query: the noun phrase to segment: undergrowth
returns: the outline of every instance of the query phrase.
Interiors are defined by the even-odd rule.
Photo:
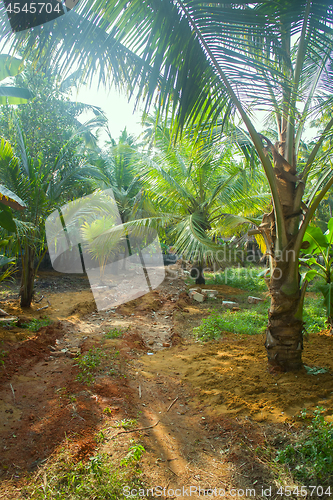
[[[264,331],[267,326],[267,304],[261,304],[254,305],[249,309],[245,309],[238,311],[225,310],[221,311],[214,310],[208,318],[203,319],[200,326],[193,329],[194,335],[199,339],[204,341],[217,339],[222,336],[223,331],[234,333],[253,335],[260,333],[264,333]]]
[[[75,358],[76,364],[79,368],[80,372],[77,377],[78,381],[88,384],[88,385],[94,382],[94,374],[97,370],[98,367],[101,363],[102,359],[105,355],[100,348],[92,347],[88,352],[79,356]]]
[[[98,454],[89,458],[87,462],[75,462],[65,449],[53,462],[42,468],[21,492],[21,498],[29,498],[29,500],[80,500],[84,499],[105,500],[122,500],[128,497],[127,491],[137,490],[138,494],[134,494],[130,499],[148,498],[139,494],[139,489],[144,488],[141,478],[141,472],[137,467],[138,461],[145,450],[141,445],[136,445],[129,448],[128,452],[118,467],[113,464],[107,454]]]
[[[299,437],[296,442],[287,446],[284,449],[277,451],[276,462],[286,464],[295,478],[300,480],[305,484],[312,484],[324,486],[333,484],[333,424],[325,421],[323,414],[323,408],[315,408],[311,419],[303,436]],[[302,413],[302,418],[308,420],[309,416],[304,409]]]
[[[35,332],[36,332],[41,328],[50,325],[52,322],[51,318],[45,317],[41,319],[34,318],[25,323],[22,323],[21,327],[26,328],[30,331]]]
[[[315,333],[327,328],[326,321],[327,319],[326,314],[326,310],[323,304],[323,299],[320,297],[316,298],[312,297],[306,297],[304,302],[303,319],[305,323],[305,328],[308,333]]]

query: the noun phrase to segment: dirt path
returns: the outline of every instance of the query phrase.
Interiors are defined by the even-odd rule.
[[[297,427],[297,415],[302,408],[325,407],[327,420],[333,419],[333,360],[326,354],[331,350],[333,339],[325,334],[311,336],[305,348],[304,360],[307,365],[328,368],[328,372],[309,375],[305,370],[297,374],[272,375],[267,372],[262,335],[242,336],[225,333],[221,341],[204,344],[194,342],[190,332],[207,314],[208,304],[198,304],[188,298],[183,280],[167,281],[157,290],[137,300],[106,312],[96,312],[90,291],[84,287],[76,292],[62,287],[60,293],[44,293],[48,309],[37,312],[20,311],[16,300],[10,297],[0,303],[11,314],[37,319],[45,313],[56,322],[33,334],[18,325],[0,329],[4,365],[0,372],[0,475],[2,482],[10,478],[19,484],[27,474],[34,471],[62,446],[69,447],[78,460],[84,460],[98,451],[112,454],[116,460],[124,456],[132,438],[140,439],[146,451],[140,461],[147,487],[160,487],[154,495],[164,498],[196,498],[207,496],[229,498],[252,496],[263,498],[262,488],[277,487],[271,467],[255,451],[258,447],[287,442]],[[89,385],[76,380],[79,373],[74,357],[100,348],[101,357],[94,383]],[[241,293],[227,287],[218,287],[226,299]],[[123,432],[120,422],[130,422],[137,431]],[[116,329],[123,331],[121,338],[107,338],[110,331]],[[0,488],[0,498],[16,498],[7,496]],[[96,433],[101,437],[96,443]]]

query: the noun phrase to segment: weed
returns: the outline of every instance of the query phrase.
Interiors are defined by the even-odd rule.
[[[4,363],[4,358],[8,355],[8,351],[6,351],[2,349],[1,351],[0,349],[0,365],[4,365],[5,361]]]
[[[146,450],[145,449],[142,445],[138,444],[133,444],[135,445],[130,446],[127,454],[121,461],[119,465],[127,467],[131,464],[137,463],[140,459],[142,455]]]
[[[105,334],[105,337],[109,339],[113,339],[121,337],[124,332],[122,330],[115,328]]]
[[[101,363],[101,358],[105,356],[101,349],[97,348],[94,345],[93,348],[89,350],[86,354],[81,355],[75,358],[76,364],[79,368],[80,372],[77,377],[77,380],[84,383],[90,384],[94,382],[94,378],[93,373],[96,372],[97,368]]]
[[[333,474],[333,424],[325,421],[323,415],[323,408],[317,407],[303,436],[299,437],[296,443],[290,444],[283,449],[278,451],[275,461],[288,465],[295,477],[305,483],[313,484],[317,482],[323,486],[332,484]],[[305,409],[301,414],[303,419],[308,419],[308,415]]]
[[[203,319],[201,325],[193,329],[195,336],[204,341],[217,339],[221,337],[223,331],[242,334],[249,334],[264,333],[267,323],[267,301],[258,304],[254,304],[249,308],[244,307],[241,311],[234,312],[227,310],[220,311],[214,310],[208,318]],[[321,298],[306,297],[305,301],[303,317],[307,333],[315,333],[324,329],[326,320],[326,312]],[[259,292],[259,290],[254,291]]]
[[[21,327],[26,328],[30,331],[35,332],[36,332],[41,328],[50,325],[52,322],[51,318],[45,317],[41,319],[34,318],[30,321],[27,323],[22,323]]]
[[[134,468],[136,464],[135,459],[128,458],[126,467],[117,468],[110,460],[109,456],[105,454],[98,454],[89,458],[87,462],[76,462],[67,451],[63,450],[55,460],[49,462],[43,467],[43,471],[39,470],[22,490],[23,497],[32,500],[78,500],[85,499],[108,500],[124,500],[129,497],[126,491],[138,490],[144,487],[140,477],[140,472]],[[131,496],[131,500],[138,500],[144,498],[138,494]]]
[[[105,430],[100,430],[95,437],[95,441],[98,443],[102,443],[105,442],[106,439]]]
[[[124,419],[114,425],[116,426],[114,427],[121,427],[127,430],[127,429],[131,429],[136,427],[138,424],[137,420],[135,419]]]
[[[109,407],[107,407],[103,409],[103,413],[107,414],[111,414],[112,413],[112,409]]]

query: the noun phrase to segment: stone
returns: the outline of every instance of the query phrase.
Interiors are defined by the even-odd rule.
[[[232,308],[237,307],[240,305],[236,302],[228,301],[222,301],[222,307],[224,307],[228,309],[234,309]]]
[[[252,304],[256,304],[263,301],[264,299],[252,296],[248,296],[248,303]]]
[[[192,295],[192,298],[197,301],[199,302],[203,302],[205,300],[205,296],[203,294],[196,292],[195,291]]]

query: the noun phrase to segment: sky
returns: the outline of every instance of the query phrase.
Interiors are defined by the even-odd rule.
[[[117,140],[123,130],[126,127],[128,133],[137,137],[143,130],[142,126],[140,125],[142,112],[139,110],[133,112],[135,102],[133,98],[129,103],[126,95],[113,88],[108,91],[101,86],[97,91],[97,81],[94,81],[91,87],[87,85],[81,87],[77,92],[73,92],[72,100],[76,100],[88,104],[100,107],[105,113],[108,119],[108,126],[112,137]],[[94,117],[93,112],[84,112],[79,119],[82,122]],[[102,133],[100,137],[100,145],[102,146],[103,139],[108,140],[107,134]]]

